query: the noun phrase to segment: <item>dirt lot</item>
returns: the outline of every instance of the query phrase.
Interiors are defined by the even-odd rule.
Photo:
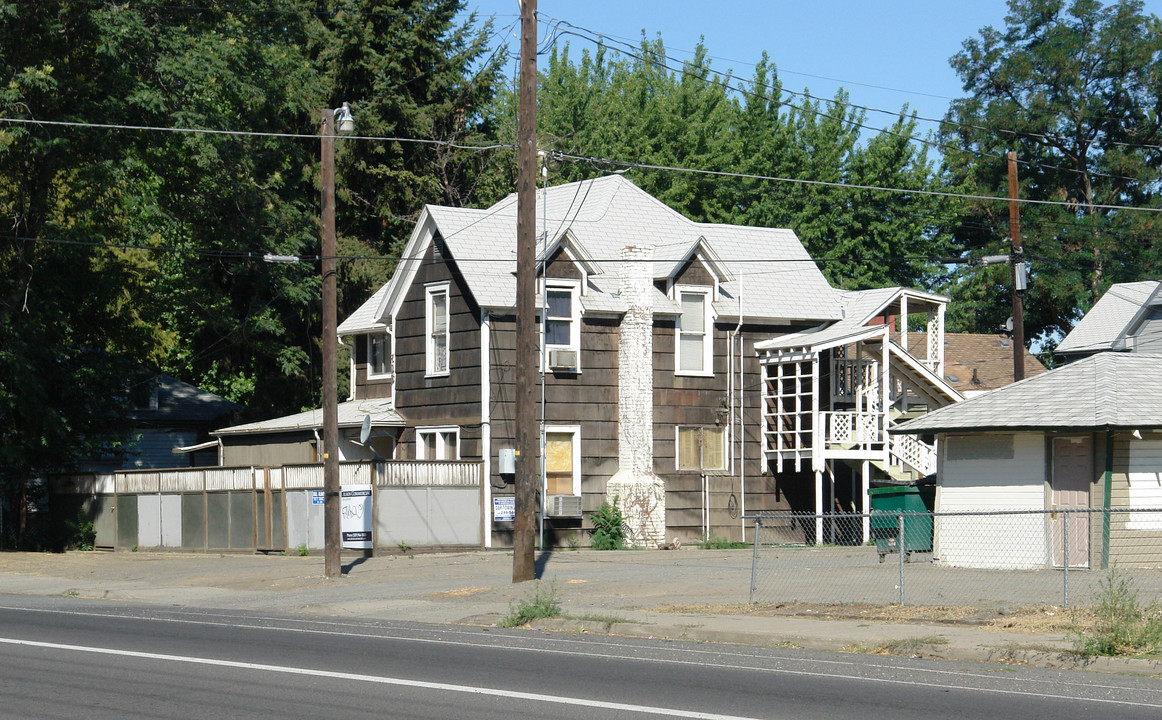
[[[767,604],[695,605],[671,605],[652,608],[659,612],[672,612],[764,616],[801,616],[821,619],[864,620],[876,622],[969,625],[986,630],[1027,633],[1068,631],[1075,627],[1082,629],[1091,627],[1095,617],[1090,610],[1074,610],[1051,606],[1031,607],[1017,607],[1001,610],[972,607],[953,607],[861,605],[857,604],[831,605],[800,603],[771,603]]]

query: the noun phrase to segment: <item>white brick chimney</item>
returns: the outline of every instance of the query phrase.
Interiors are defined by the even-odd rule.
[[[620,296],[628,306],[620,326],[618,357],[618,446],[619,468],[607,485],[606,498],[621,510],[632,533],[632,542],[638,546],[654,547],[665,542],[665,501],[664,482],[653,472],[653,334],[651,261],[654,253],[653,246],[626,246],[621,252]]]

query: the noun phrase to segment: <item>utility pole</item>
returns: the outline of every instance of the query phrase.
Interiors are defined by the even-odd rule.
[[[536,59],[537,29],[536,22],[537,0],[522,0],[517,141],[518,162],[517,215],[516,376],[515,400],[516,446],[515,505],[513,575],[514,584],[535,578],[534,542],[535,536],[534,512],[538,485],[538,441],[534,389],[536,385],[537,345],[535,318],[535,255],[536,147],[535,139],[537,64]]]
[[[335,110],[324,108],[321,112],[321,238],[322,320],[323,438],[325,577],[334,578],[341,576],[340,537],[340,513],[338,449],[337,394],[337,319],[336,248],[334,179],[335,137]]]
[[[1009,218],[1011,242],[1010,256],[1013,328],[1012,333],[1014,371],[1014,381],[1024,380],[1024,346],[1023,303],[1020,291],[1024,289],[1024,271],[1023,250],[1021,245],[1018,194],[1017,165],[1015,152],[1009,151],[1007,155],[1009,204]]]

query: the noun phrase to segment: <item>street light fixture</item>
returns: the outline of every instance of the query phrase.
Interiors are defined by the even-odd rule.
[[[340,495],[338,456],[337,382],[337,304],[336,269],[336,238],[334,212],[334,178],[335,136],[336,124],[340,133],[348,134],[354,130],[354,121],[348,103],[344,102],[338,110],[328,108],[321,111],[321,238],[322,314],[323,435],[325,576],[331,578],[341,576],[340,535]]]

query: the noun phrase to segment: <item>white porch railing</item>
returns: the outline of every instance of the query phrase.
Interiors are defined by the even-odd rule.
[[[893,465],[905,465],[915,469],[923,475],[929,475],[937,472],[937,453],[935,447],[922,441],[915,436],[897,433],[892,433],[890,437],[889,448],[889,462]]]
[[[821,413],[826,427],[826,442],[830,445],[850,445],[867,446],[883,442],[883,414],[878,412],[854,412],[837,411]]]

